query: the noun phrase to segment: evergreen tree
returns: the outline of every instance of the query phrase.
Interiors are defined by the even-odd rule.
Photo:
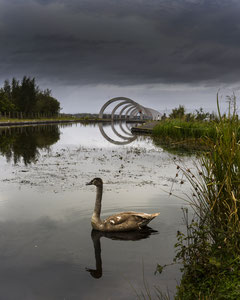
[[[32,79],[29,77],[24,76],[22,80],[17,99],[17,106],[20,111],[27,113],[33,112],[35,109],[36,102],[37,98],[38,88],[36,85],[35,80],[35,78]]]
[[[36,113],[53,114],[57,114],[60,110],[60,105],[59,101],[51,96],[51,90],[47,89],[42,92],[36,84],[35,78],[24,76],[21,82],[13,78],[11,84],[6,79],[2,88],[0,88],[0,112],[8,112],[17,111],[29,114],[34,112]]]

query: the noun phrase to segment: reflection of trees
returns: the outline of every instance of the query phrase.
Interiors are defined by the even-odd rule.
[[[39,155],[39,150],[44,149],[48,150],[50,146],[58,141],[60,137],[60,133],[59,129],[57,125],[48,125],[46,126],[31,126],[8,128],[0,128],[0,151],[1,155],[5,156],[8,162],[9,161],[13,160],[15,164],[22,160],[26,165],[36,161]]]

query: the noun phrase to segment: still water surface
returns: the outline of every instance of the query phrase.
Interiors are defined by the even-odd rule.
[[[139,137],[128,145],[115,145],[106,140],[101,134],[97,125],[82,126],[80,123],[68,126],[57,125],[21,127],[8,129],[0,128],[0,279],[0,299],[9,300],[38,300],[115,299],[136,299],[134,288],[139,292],[144,291],[143,281],[146,280],[154,295],[154,284],[164,291],[168,290],[172,297],[175,292],[175,288],[181,277],[179,266],[175,265],[168,268],[160,275],[153,275],[157,265],[171,263],[174,255],[177,230],[184,229],[181,207],[186,206],[185,202],[169,195],[176,173],[176,162],[180,159],[184,163],[190,163],[191,158],[176,158],[174,163],[173,155],[155,146],[150,138]],[[84,185],[94,177],[101,177],[104,182],[104,191],[102,207],[102,218],[121,211],[136,211],[149,213],[160,212],[160,216],[151,222],[152,234],[147,233],[101,234],[92,232],[90,221],[95,199],[95,187]],[[186,191],[186,186],[176,181],[173,186],[175,194],[181,194]],[[111,134],[111,126],[104,126],[105,131]]]

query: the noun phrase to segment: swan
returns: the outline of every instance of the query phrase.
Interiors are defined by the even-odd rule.
[[[117,214],[111,216],[104,220],[101,220],[100,216],[101,210],[101,205],[103,189],[103,182],[101,178],[95,178],[85,185],[95,185],[97,189],[95,206],[93,214],[91,220],[92,228],[99,231],[110,232],[114,232],[140,230],[145,227],[150,221],[160,214],[160,213],[149,214],[145,213],[131,212],[124,212]]]

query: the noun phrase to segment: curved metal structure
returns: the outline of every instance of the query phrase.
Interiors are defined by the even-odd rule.
[[[103,119],[104,112],[108,106],[115,102],[118,102],[112,110],[111,114],[111,118],[112,120],[121,119],[135,119],[139,117],[142,121],[142,119],[157,120],[160,118],[160,113],[157,111],[153,109],[145,107],[136,102],[129,98],[123,97],[116,97],[107,101],[102,107],[99,113],[99,118]],[[119,114],[117,114],[117,111],[120,107],[121,109]],[[128,107],[128,109],[124,114],[124,112]],[[129,114],[130,110],[132,112]]]
[[[134,121],[138,122],[140,118],[142,120],[156,120],[160,118],[160,113],[157,111],[150,108],[145,107],[136,102],[131,99],[124,97],[117,97],[109,100],[103,105],[99,113],[99,118],[104,120],[104,113],[108,106],[115,102],[115,105],[112,110],[110,114],[111,122],[110,127],[111,125],[112,133],[116,136],[113,138],[111,137],[105,132],[103,124],[101,123],[98,124],[101,133],[105,139],[114,144],[119,145],[125,145],[130,143],[134,141],[137,137],[131,133],[131,129],[127,122],[130,120],[133,125]],[[109,111],[107,115],[109,116]]]

